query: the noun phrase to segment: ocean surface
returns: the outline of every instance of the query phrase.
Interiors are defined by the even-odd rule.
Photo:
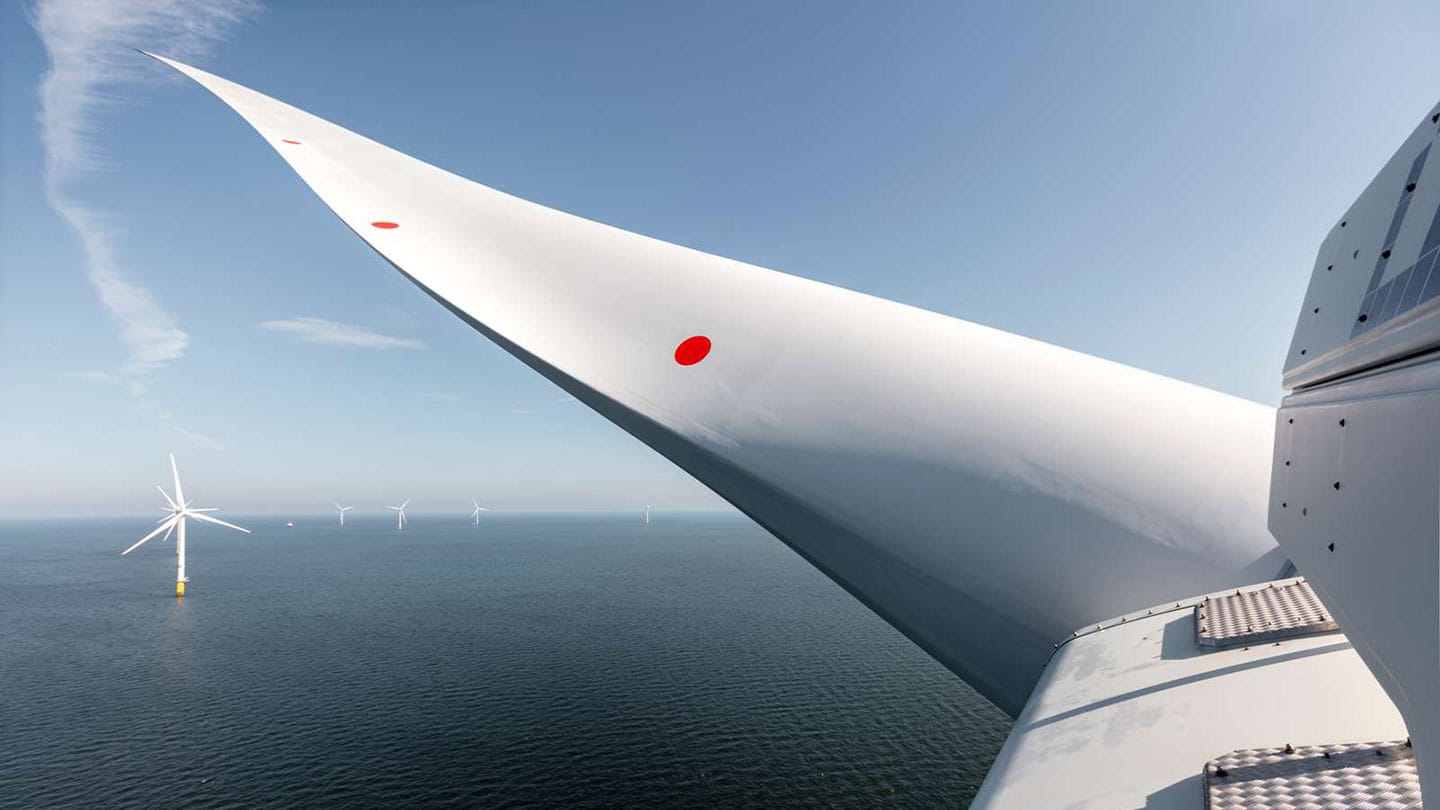
[[[256,530],[249,536],[192,522],[188,545],[189,595],[175,599],[173,543],[152,541],[127,557],[118,554],[148,530],[146,519],[0,522],[0,807],[426,807],[430,806],[721,807],[959,807],[969,802],[1009,728],[1007,719],[937,663],[762,530],[738,516],[657,514],[648,528],[637,515],[490,516],[479,529],[462,517],[416,514],[403,534],[388,517],[350,514],[342,530],[332,516],[284,519],[220,515]]]

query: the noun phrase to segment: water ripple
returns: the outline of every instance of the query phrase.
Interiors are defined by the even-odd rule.
[[[384,518],[352,518],[344,531],[316,518],[288,531],[259,518],[253,539],[197,531],[191,547],[191,596],[168,597],[174,561],[166,546],[119,558],[140,521],[10,522],[0,529],[0,806],[12,807],[464,807],[961,806],[972,796],[1008,728],[1004,718],[955,678],[763,532],[734,517],[664,517],[647,530],[629,517],[494,517],[479,531],[452,518],[417,516],[409,532],[396,536]]]

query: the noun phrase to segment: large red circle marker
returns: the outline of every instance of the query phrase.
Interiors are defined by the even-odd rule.
[[[709,353],[712,347],[712,342],[707,336],[697,335],[686,339],[677,346],[674,355],[675,361],[681,365],[688,366],[696,364],[703,360]]]
[[[371,223],[373,227],[381,229],[394,229],[399,227],[398,223],[386,221],[376,221]]]

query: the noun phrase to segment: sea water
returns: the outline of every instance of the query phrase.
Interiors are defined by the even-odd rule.
[[[21,807],[482,806],[486,807],[963,806],[973,794],[1009,728],[1006,718],[932,659],[765,532],[739,516],[658,513],[648,528],[639,515],[489,515],[478,528],[461,515],[415,515],[401,534],[390,516],[355,512],[341,529],[334,516],[227,518],[255,529],[251,536],[192,522],[188,542],[189,594],[174,598],[174,541],[153,540],[124,558],[120,552],[154,526],[144,519],[0,521],[0,805]]]

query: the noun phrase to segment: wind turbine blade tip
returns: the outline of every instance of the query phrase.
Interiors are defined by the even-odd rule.
[[[213,523],[219,525],[247,533],[251,533],[250,530],[204,514],[198,514],[192,513],[188,516],[200,521]]]
[[[159,526],[121,553],[123,557],[163,531],[167,531],[167,538],[169,529],[173,528],[177,521],[182,518],[178,514]]]

